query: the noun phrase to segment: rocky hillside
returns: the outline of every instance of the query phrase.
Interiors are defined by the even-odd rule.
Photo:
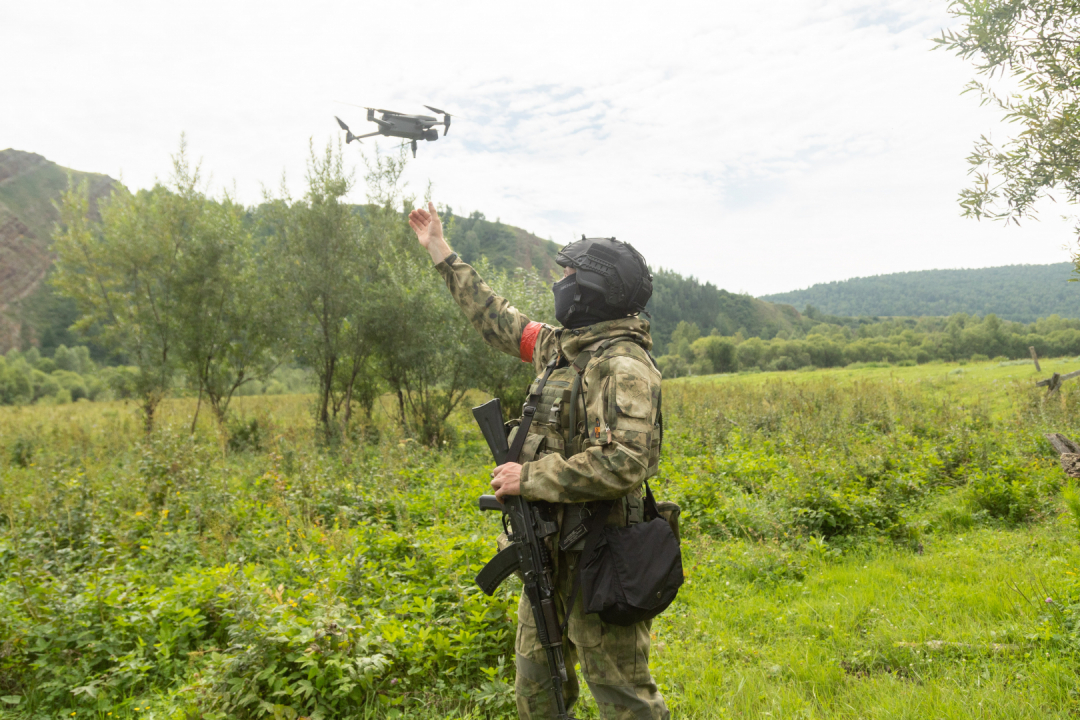
[[[87,181],[90,192],[92,209],[96,213],[96,201],[110,192],[116,181],[104,175],[68,170],[36,154],[10,149],[0,151],[0,354],[24,340],[33,341],[33,329],[22,319],[21,304],[37,292],[45,290],[42,285],[52,261],[49,250],[52,229],[58,218],[58,213],[53,203],[67,186],[69,175],[77,183]]]

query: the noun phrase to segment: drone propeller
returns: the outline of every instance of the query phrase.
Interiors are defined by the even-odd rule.
[[[353,134],[346,124],[339,118],[335,115],[335,119],[341,128],[346,131],[346,144],[350,143],[354,140],[360,141],[358,137]]]
[[[445,137],[448,132],[451,122],[451,114],[428,105],[424,105],[424,107],[436,113],[444,116],[443,120],[444,128],[443,136]]]

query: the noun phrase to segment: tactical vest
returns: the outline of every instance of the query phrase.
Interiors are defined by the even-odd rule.
[[[582,389],[582,379],[590,364],[598,360],[614,346],[639,361],[655,365],[651,357],[645,350],[628,338],[613,338],[590,345],[579,353],[574,362],[554,369],[545,384],[518,462],[525,463],[554,453],[568,458],[599,443],[596,430],[616,425],[614,400],[605,401],[604,418],[587,417],[585,398]],[[662,413],[658,406],[649,444],[649,460],[646,478],[650,478],[657,473],[662,439]],[[513,442],[520,419],[509,422],[510,431],[509,442]],[[537,377],[530,388],[530,395],[541,380]],[[604,392],[604,388],[596,388],[591,392]]]

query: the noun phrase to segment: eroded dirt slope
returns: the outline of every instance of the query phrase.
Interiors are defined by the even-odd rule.
[[[18,344],[22,335],[33,335],[32,328],[24,329],[18,303],[38,289],[48,273],[53,257],[49,249],[52,229],[59,217],[54,203],[68,184],[69,176],[77,183],[86,181],[90,192],[92,213],[96,214],[97,200],[109,194],[116,182],[107,176],[68,170],[37,154],[10,149],[0,150],[0,354]]]

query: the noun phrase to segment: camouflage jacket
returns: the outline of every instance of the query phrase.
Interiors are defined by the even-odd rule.
[[[569,363],[551,374],[522,455],[521,491],[526,500],[567,503],[614,499],[628,495],[656,472],[659,450],[659,404],[661,376],[647,352],[652,346],[648,322],[638,317],[621,318],[570,331],[531,321],[494,292],[471,267],[453,254],[437,266],[457,303],[490,346],[531,363],[539,375],[557,352]],[[566,404],[573,376],[582,372],[577,428],[568,428]],[[580,369],[570,365],[585,351],[591,359]]]

